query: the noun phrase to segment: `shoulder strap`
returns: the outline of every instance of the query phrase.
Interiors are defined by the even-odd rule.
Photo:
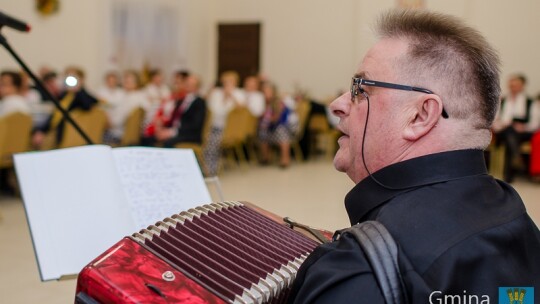
[[[370,264],[386,303],[389,304],[398,304],[407,303],[405,287],[400,272],[398,262],[398,252],[397,245],[387,229],[380,223],[376,221],[369,221],[360,223],[341,232],[349,232],[357,241],[364,252]]]

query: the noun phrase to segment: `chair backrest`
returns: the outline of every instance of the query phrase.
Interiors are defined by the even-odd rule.
[[[103,143],[103,136],[108,124],[108,119],[104,110],[98,107],[93,107],[90,111],[77,110],[73,110],[70,114],[74,121],[76,121],[83,131],[87,134],[94,144],[98,144]],[[66,122],[64,127],[64,131],[62,139],[59,145],[59,148],[63,148],[86,145],[86,142],[75,129],[72,125]]]
[[[30,147],[30,141],[32,126],[32,119],[30,115],[18,112],[0,118],[0,168],[10,167],[13,163],[12,154],[28,151]]]
[[[296,112],[298,116],[299,124],[299,130],[297,136],[297,138],[302,138],[306,128],[307,120],[308,117],[311,110],[311,104],[310,102],[306,100],[301,100],[303,101],[298,102],[296,106]]]
[[[222,139],[222,147],[228,147],[233,146],[243,142],[247,136],[247,130],[245,126],[248,124],[249,118],[251,114],[247,108],[243,107],[237,107],[229,112],[223,132]]]
[[[250,111],[247,111],[246,116],[245,130],[247,138],[255,138],[257,137],[258,119],[257,117],[253,115]]]
[[[307,127],[310,131],[319,132],[321,133],[329,130],[329,123],[327,118],[325,114],[313,114],[310,119]]]
[[[145,113],[144,109],[138,107],[133,109],[126,119],[124,123],[124,132],[120,144],[121,146],[125,146],[136,145],[140,144],[140,140],[141,136],[143,121]]]

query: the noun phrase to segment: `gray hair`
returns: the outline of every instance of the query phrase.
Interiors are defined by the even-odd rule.
[[[428,82],[435,84],[435,88],[429,88],[441,97],[446,110],[451,118],[473,120],[476,128],[485,129],[490,128],[498,109],[500,93],[501,94],[499,70],[500,61],[496,52],[478,31],[466,25],[457,18],[443,14],[424,11],[403,10],[387,12],[379,20],[376,30],[380,38],[405,38],[409,43],[408,53],[400,64],[400,72],[409,79],[412,85],[421,86]]]

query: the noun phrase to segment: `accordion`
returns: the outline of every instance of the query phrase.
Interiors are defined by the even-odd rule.
[[[310,238],[241,203],[235,202],[225,202],[206,205],[176,214],[121,240],[86,266],[79,275],[75,303],[285,303],[293,281],[301,264],[318,243]]]

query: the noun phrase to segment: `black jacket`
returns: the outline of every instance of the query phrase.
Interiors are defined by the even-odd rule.
[[[98,101],[95,97],[90,94],[82,87],[80,90],[76,92],[74,97],[72,101],[66,110],[68,113],[74,110],[78,109],[86,111],[90,110],[92,107],[98,103]],[[65,122],[63,116],[57,126],[56,140],[56,144],[60,143],[63,137],[63,133]],[[49,118],[44,126],[38,130],[44,132],[49,132],[51,128],[51,124],[54,112]],[[58,99],[60,101],[69,93],[67,92],[63,92]],[[55,112],[60,110],[56,109],[55,108]]]
[[[181,114],[181,122],[178,128],[176,136],[166,141],[164,146],[171,147],[178,143],[182,143],[186,142],[199,144],[202,143],[202,133],[206,116],[206,101],[197,95],[190,106]]]

